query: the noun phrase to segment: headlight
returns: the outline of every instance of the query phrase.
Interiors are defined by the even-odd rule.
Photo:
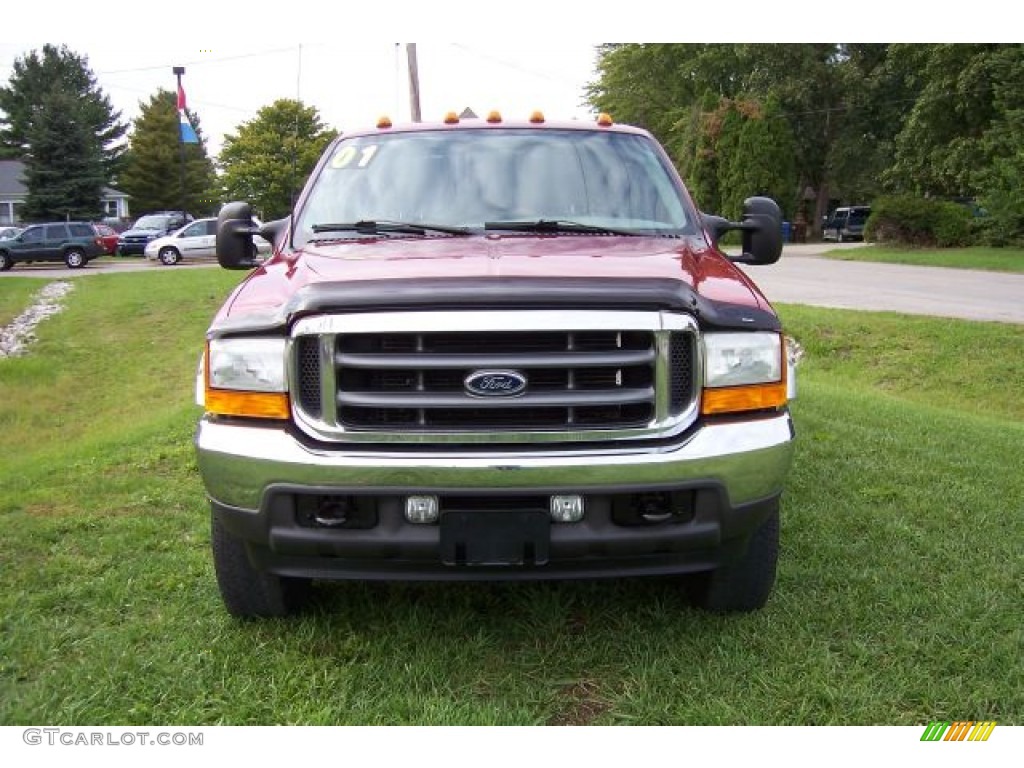
[[[732,386],[774,382],[782,379],[782,346],[780,334],[771,332],[754,332],[750,333],[709,333],[704,336],[705,350],[705,385],[711,387]]]
[[[704,391],[702,399],[702,413],[713,414],[777,408],[787,403],[787,385],[783,344],[781,335],[773,332],[738,332],[734,333],[709,333],[704,335]]]
[[[212,339],[208,345],[205,365],[206,381],[204,403],[208,412],[226,415],[284,419],[289,417],[286,375],[286,339],[249,338]]]

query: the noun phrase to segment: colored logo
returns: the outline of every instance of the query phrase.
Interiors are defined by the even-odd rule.
[[[955,722],[941,721],[932,721],[928,725],[921,737],[920,741],[987,741],[996,725],[996,721],[959,721]]]
[[[464,385],[467,392],[472,395],[482,397],[507,397],[521,394],[527,388],[527,378],[522,374],[515,371],[503,370],[505,371],[476,371],[467,376],[464,381]]]

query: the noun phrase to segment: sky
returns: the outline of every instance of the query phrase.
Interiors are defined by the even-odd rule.
[[[224,138],[279,98],[296,98],[317,109],[324,124],[342,131],[366,127],[385,114],[397,123],[410,119],[406,44],[394,40],[416,40],[422,119],[441,120],[448,111],[470,107],[480,116],[495,108],[508,118],[525,117],[538,108],[550,119],[592,119],[593,113],[584,105],[586,85],[594,80],[595,46],[604,40],[697,41],[712,33],[717,42],[753,41],[792,42],[834,37],[836,29],[820,26],[820,20],[836,18],[823,3],[806,0],[731,0],[728,7],[707,3],[660,0],[608,0],[604,3],[575,0],[517,0],[513,3],[460,0],[349,0],[344,3],[309,0],[250,0],[232,5],[218,0],[113,5],[114,11],[67,0],[16,0],[8,4],[0,30],[0,83],[6,83],[15,60],[47,43],[64,44],[87,59],[99,85],[127,123],[139,115],[139,105],[161,88],[175,90],[174,66],[186,67],[182,82],[190,110],[197,112],[210,154],[218,153]],[[979,24],[989,18],[983,7],[1000,0],[974,0],[975,12],[948,23],[941,4],[930,6],[929,15],[902,19],[887,0],[859,0],[856,13],[843,20],[843,33],[854,40],[912,40],[979,39]],[[999,33],[986,20],[987,35]]]
[[[593,79],[596,43],[577,27],[547,26],[560,17],[535,0],[504,8],[494,3],[457,2],[448,22],[448,0],[417,4],[404,0],[335,3],[304,0],[270,3],[254,0],[231,7],[223,3],[123,4],[124,12],[106,16],[62,0],[19,0],[13,9],[6,9],[0,31],[0,83],[7,83],[14,61],[48,43],[61,44],[86,57],[99,86],[129,124],[158,88],[175,89],[174,65],[186,67],[182,81],[189,109],[197,114],[211,154],[218,153],[224,138],[279,98],[298,98],[317,109],[324,124],[342,131],[371,126],[384,114],[397,123],[410,120],[409,79],[405,40],[416,40],[422,119],[441,120],[448,111],[469,107],[482,116],[496,108],[506,116],[526,118],[537,108],[553,119],[588,119],[593,113],[583,105],[585,85]],[[472,28],[484,22],[485,35]]]
[[[98,84],[127,122],[138,116],[140,102],[146,102],[159,88],[176,89],[173,66],[185,66],[182,82],[189,109],[197,114],[211,154],[218,152],[224,135],[236,132],[239,125],[255,118],[260,108],[282,98],[297,99],[317,108],[323,123],[342,131],[373,125],[381,115],[387,115],[396,123],[410,120],[410,98],[406,43],[366,41],[342,46],[335,43],[249,39],[220,44],[162,36],[149,43],[112,46],[87,40],[66,43],[71,50],[87,57]],[[509,116],[527,117],[535,108],[559,119],[588,118],[592,111],[582,106],[584,85],[593,78],[594,44],[577,43],[538,45],[527,48],[506,44],[416,43],[422,119],[441,120],[448,111],[469,107],[482,116],[494,108]],[[7,80],[14,60],[52,40],[35,43],[0,41],[0,79]]]

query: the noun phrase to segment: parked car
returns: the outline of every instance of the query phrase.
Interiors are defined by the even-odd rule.
[[[823,226],[823,232],[822,239],[828,241],[844,242],[854,240],[863,240],[865,224],[871,212],[871,208],[867,206],[838,207],[826,220]]]
[[[101,240],[104,250],[104,255],[115,255],[117,250],[119,235],[114,229],[107,225],[102,223],[95,223],[93,226],[97,237]]]
[[[89,222],[55,222],[29,226],[16,236],[0,240],[0,271],[9,270],[16,262],[62,261],[70,268],[80,268],[104,253],[104,245]]]
[[[0,239],[4,239],[13,238],[24,229],[20,227],[10,226],[6,227],[0,228]]]
[[[182,227],[189,222],[193,221],[193,217],[180,211],[162,211],[145,215],[139,218],[130,229],[122,233],[118,240],[117,255],[121,256],[136,255],[143,255],[147,244],[157,238],[168,234]]]
[[[151,241],[146,245],[144,254],[148,260],[157,260],[168,266],[176,264],[184,258],[216,257],[216,218],[196,220],[173,233]],[[272,249],[270,243],[258,237],[256,244],[257,257],[269,255]],[[253,224],[258,228],[262,223],[254,219]]]

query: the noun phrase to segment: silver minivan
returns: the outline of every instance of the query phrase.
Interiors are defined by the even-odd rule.
[[[216,255],[216,228],[217,220],[213,217],[194,221],[168,235],[156,239],[147,244],[144,252],[147,259],[159,261],[168,266],[176,264],[184,258],[206,257],[211,258]],[[272,249],[270,243],[261,238],[254,238],[258,257],[268,255]],[[254,226],[260,226],[260,222],[254,219]]]

